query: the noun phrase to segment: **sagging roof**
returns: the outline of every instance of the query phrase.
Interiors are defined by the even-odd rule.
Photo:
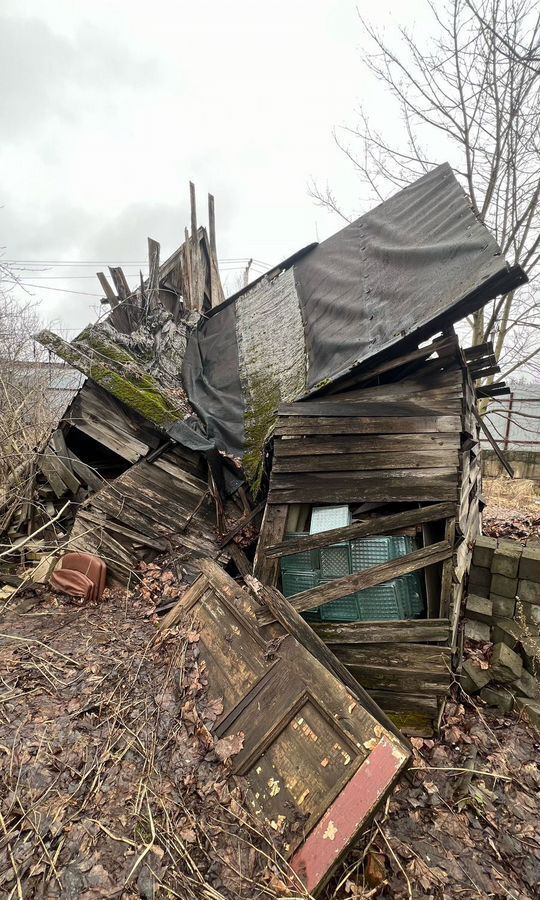
[[[263,443],[272,429],[279,402],[294,402],[327,386],[354,370],[359,373],[372,366],[380,355],[391,356],[430,337],[504,293],[527,281],[520,266],[509,267],[491,233],[477,218],[450,167],[446,162],[317,246],[312,245],[208,313],[189,338],[182,374],[188,396],[217,446],[244,458],[244,467],[253,480],[260,465]]]

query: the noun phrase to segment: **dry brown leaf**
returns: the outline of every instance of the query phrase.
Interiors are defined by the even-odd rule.
[[[233,756],[239,753],[244,745],[244,733],[241,732],[237,734],[227,736],[217,741],[214,747],[215,754],[221,762],[226,762]]]

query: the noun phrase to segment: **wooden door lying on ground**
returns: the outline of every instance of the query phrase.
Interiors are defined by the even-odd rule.
[[[361,704],[357,697],[288,633],[277,624],[272,632],[283,640],[273,642],[273,654],[258,628],[251,597],[215,564],[205,561],[204,572],[185,594],[180,604],[181,611],[194,616],[200,628],[200,654],[207,666],[209,699],[222,699],[224,709],[215,729],[218,737],[243,732],[243,748],[234,759],[234,772],[248,780],[251,811],[271,828],[285,831],[291,866],[311,892],[316,891],[365,822],[393,786],[410,755],[401,739],[381,725]]]

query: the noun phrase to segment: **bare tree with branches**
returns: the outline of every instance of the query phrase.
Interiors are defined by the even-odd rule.
[[[355,125],[334,131],[336,142],[352,163],[370,203],[381,201],[447,159],[453,166],[469,196],[473,211],[494,233],[507,260],[523,265],[531,278],[528,288],[502,296],[469,319],[473,344],[492,340],[504,374],[540,372],[540,321],[538,277],[540,261],[540,11],[536,0],[446,0],[442,3],[427,1],[434,33],[428,43],[404,28],[388,38],[360,16],[361,27],[372,51],[366,57],[366,65],[391,96],[400,112],[401,135],[392,141],[384,130],[374,125],[367,109],[360,109]],[[314,185],[310,190],[316,201],[349,220],[330,189],[322,190]]]

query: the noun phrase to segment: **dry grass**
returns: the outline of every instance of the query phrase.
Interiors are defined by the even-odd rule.
[[[488,502],[487,509],[489,515],[493,506],[499,509],[506,508],[513,512],[518,512],[522,515],[540,515],[540,486],[535,482],[529,479],[513,479],[503,476],[496,478],[483,478],[483,492]]]

